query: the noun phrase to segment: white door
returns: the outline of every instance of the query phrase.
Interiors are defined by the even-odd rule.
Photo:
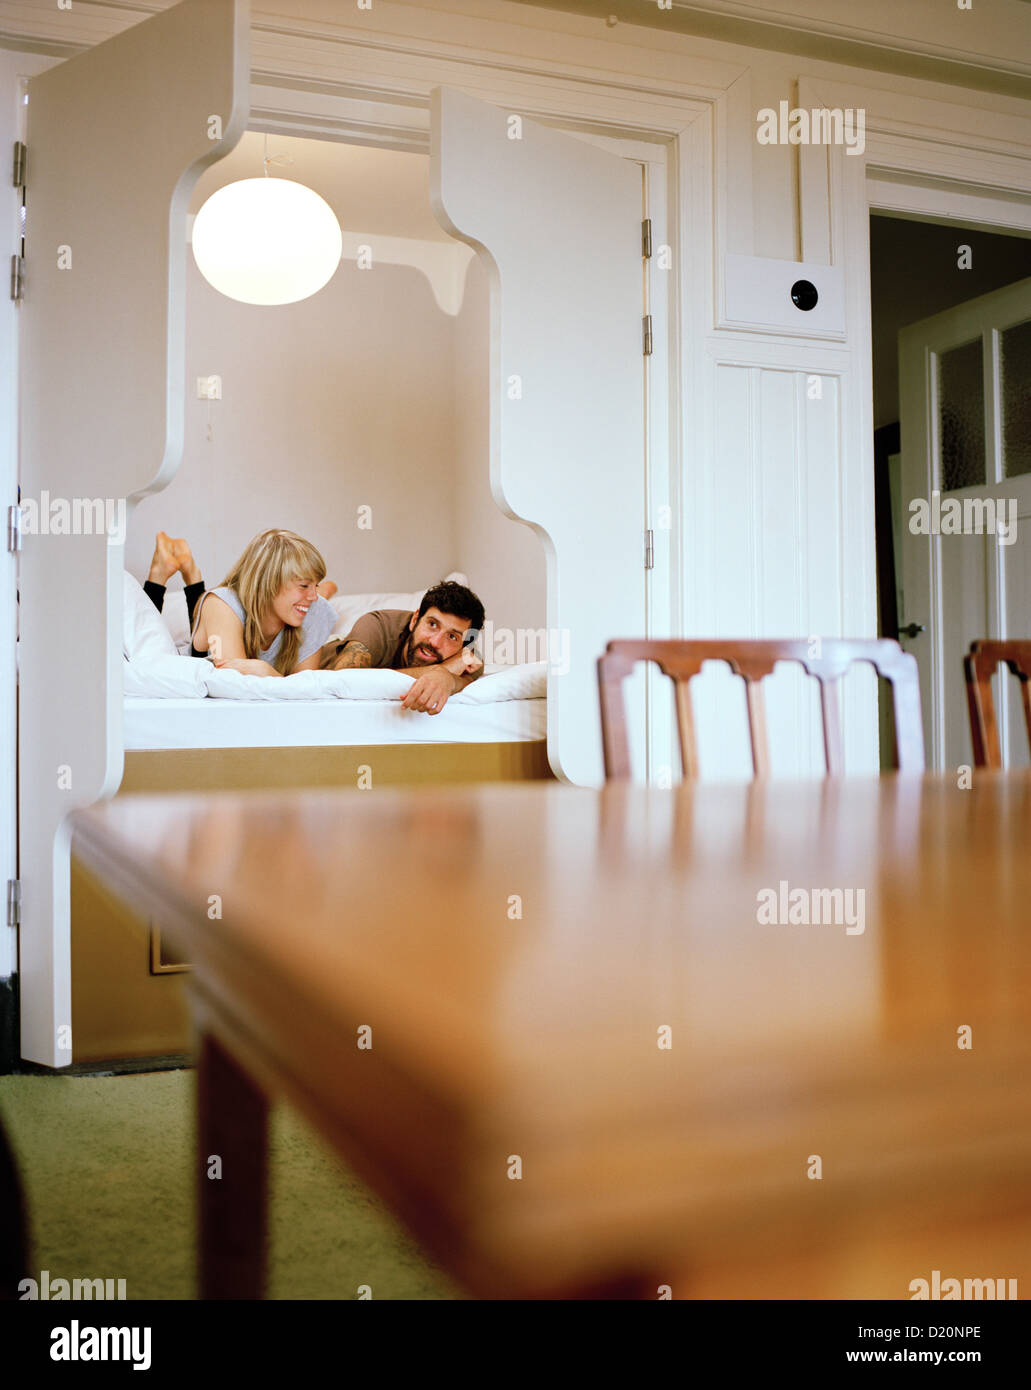
[[[914,626],[902,640],[919,662],[928,766],[944,771],[973,762],[962,659],[974,638],[1031,638],[1031,278],[908,326],[899,334],[903,525],[903,607],[899,628]],[[993,684],[1006,766],[1026,765],[1028,753],[1015,679],[1001,671]]]
[[[185,220],[189,193],[202,169],[232,149],[247,123],[249,0],[187,0],[32,79],[28,87],[25,290],[20,309],[21,397],[20,481],[24,535],[19,565],[19,873],[21,881],[19,968],[22,1056],[43,1065],[66,1066],[72,1059],[69,909],[69,812],[115,792],[122,777],[122,582],[125,502],[166,486],[180,462],[184,419]]]
[[[456,91],[436,88],[432,97],[431,196],[435,214],[445,229],[481,252],[491,285],[490,473],[493,496],[508,516],[527,522],[542,536],[547,554],[548,632],[560,652],[568,642],[569,670],[551,663],[548,678],[548,747],[554,773],[575,784],[597,785],[603,780],[596,661],[609,638],[645,634],[645,465],[642,261],[642,174],[638,164]],[[631,732],[644,731],[644,682],[627,683]]]

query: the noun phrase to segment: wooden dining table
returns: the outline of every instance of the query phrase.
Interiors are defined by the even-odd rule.
[[[551,783],[404,789],[128,796],[74,815],[75,850],[114,893],[151,914],[190,962],[198,1034],[201,1297],[261,1298],[266,1254],[266,1130],[270,1100],[281,1098],[301,1109],[440,1264],[474,1296],[497,1298],[911,1298],[921,1279],[1015,1280],[1026,1298],[1031,1278],[1031,773],[976,773],[971,787],[940,776],[646,788],[613,783],[594,791]]]

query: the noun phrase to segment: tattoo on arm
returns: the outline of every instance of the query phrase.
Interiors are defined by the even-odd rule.
[[[335,644],[328,654],[328,659],[325,663],[326,669],[336,670],[358,668],[369,668],[372,664],[372,656],[370,650],[361,642],[353,640],[345,643]]]

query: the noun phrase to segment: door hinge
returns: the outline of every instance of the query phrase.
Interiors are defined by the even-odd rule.
[[[642,223],[642,257],[646,259],[651,258],[652,254],[652,222],[650,218],[645,218]]]
[[[19,879],[12,879],[7,881],[7,926],[16,927],[20,925],[21,886]]]
[[[7,543],[8,552],[17,553],[22,549],[22,534],[20,505],[13,505],[8,508]]]
[[[645,532],[645,569],[650,570],[654,568],[654,531],[648,528]]]
[[[13,187],[22,188],[26,182],[26,170],[27,148],[24,142],[16,141],[13,148]]]
[[[24,291],[24,258],[17,254],[12,254],[11,261],[10,296],[12,301],[19,302],[23,299]]]
[[[645,356],[652,355],[653,347],[652,316],[648,314],[643,317],[643,351]]]

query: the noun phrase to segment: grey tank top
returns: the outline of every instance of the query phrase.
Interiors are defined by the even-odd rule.
[[[296,664],[301,663],[320,649],[334,632],[337,622],[336,612],[327,600],[317,595],[301,626],[301,640]],[[217,596],[227,604],[242,623],[244,622],[244,609],[235,591],[227,587],[218,587],[209,591]],[[269,646],[260,653],[260,658],[270,664],[274,663],[282,642],[281,631]],[[198,605],[197,614],[198,620],[202,605]]]

